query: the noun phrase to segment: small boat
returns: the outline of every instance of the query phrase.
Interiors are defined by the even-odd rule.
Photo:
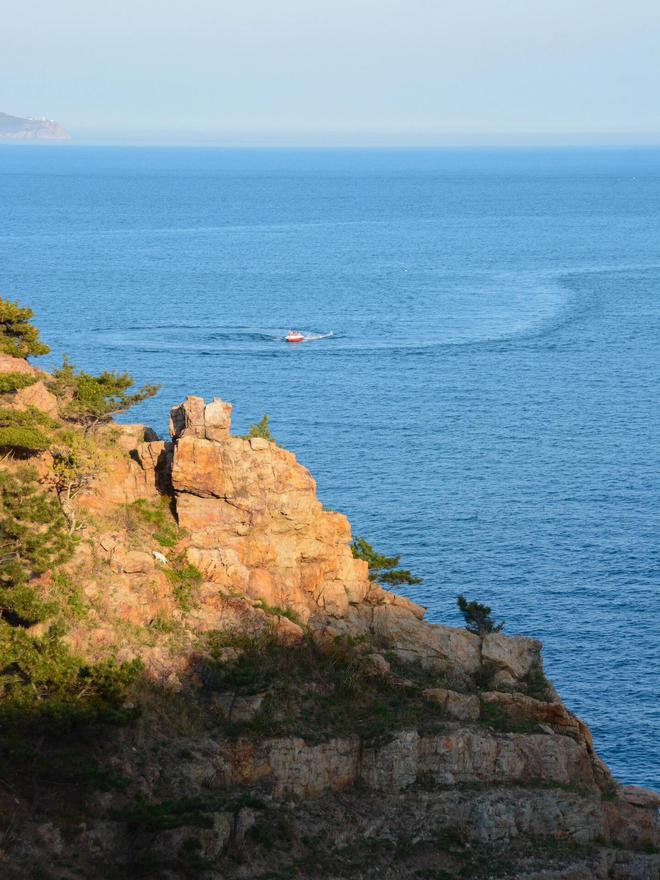
[[[286,337],[286,341],[290,343],[296,343],[303,342],[305,339],[304,335],[299,331],[294,330],[290,330]]]

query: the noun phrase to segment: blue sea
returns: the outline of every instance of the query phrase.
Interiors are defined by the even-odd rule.
[[[425,579],[407,593],[428,607],[430,620],[460,625],[454,600],[459,592],[488,603],[509,632],[542,638],[547,670],[569,706],[592,727],[597,748],[621,781],[660,787],[660,620],[659,613],[660,550],[660,151],[651,149],[459,149],[404,151],[241,150],[6,146],[0,149],[0,294],[30,304],[54,353],[41,362],[52,368],[65,352],[85,370],[128,369],[139,383],[161,382],[161,393],[128,415],[165,432],[169,408],[189,393],[232,400],[237,433],[268,412],[274,436],[314,473],[322,502],[349,515],[354,529]],[[290,347],[281,339],[289,328],[329,337]]]

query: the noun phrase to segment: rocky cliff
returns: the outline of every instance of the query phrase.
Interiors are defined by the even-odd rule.
[[[657,880],[660,875],[658,796],[649,790],[618,785],[595,752],[588,728],[567,710],[543,673],[540,642],[495,633],[484,636],[425,622],[423,608],[379,586],[351,551],[351,530],[345,516],[324,510],[316,497],[314,479],[292,454],[263,437],[243,438],[231,435],[231,404],[190,397],[171,413],[171,440],[163,441],[142,426],[107,426],[97,434],[101,471],[74,497],[80,536],[71,559],[34,579],[45,598],[70,604],[57,621],[57,636],[70,654],[90,663],[140,663],[113,718],[17,722],[2,723],[0,864],[7,878],[287,878],[481,878]],[[32,384],[5,396],[5,407],[44,412],[56,426],[61,405],[42,374],[12,358],[0,368],[14,375],[32,369]],[[55,635],[54,624],[49,619],[24,627],[35,651]],[[44,487],[58,462],[49,449],[30,457]],[[11,471],[23,463],[10,456],[2,464]],[[13,672],[5,657],[3,676]]]
[[[70,136],[63,127],[56,122],[46,119],[21,118],[0,112],[0,140],[21,141],[64,141],[69,140]]]

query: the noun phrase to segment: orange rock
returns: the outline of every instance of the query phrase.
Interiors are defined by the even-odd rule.
[[[29,407],[34,407],[45,413],[52,418],[59,418],[59,408],[57,399],[46,387],[42,381],[38,381],[33,384],[17,391],[13,402],[16,409],[23,410]]]
[[[0,373],[18,373],[36,376],[41,372],[24,359],[15,357],[4,353],[0,353]]]

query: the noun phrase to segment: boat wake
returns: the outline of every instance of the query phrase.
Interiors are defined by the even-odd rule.
[[[317,333],[309,332],[302,330],[304,331],[299,331],[302,337],[299,341],[300,343],[311,342],[333,337],[335,336],[334,332],[322,333]],[[282,339],[290,341],[289,337],[285,336]]]

